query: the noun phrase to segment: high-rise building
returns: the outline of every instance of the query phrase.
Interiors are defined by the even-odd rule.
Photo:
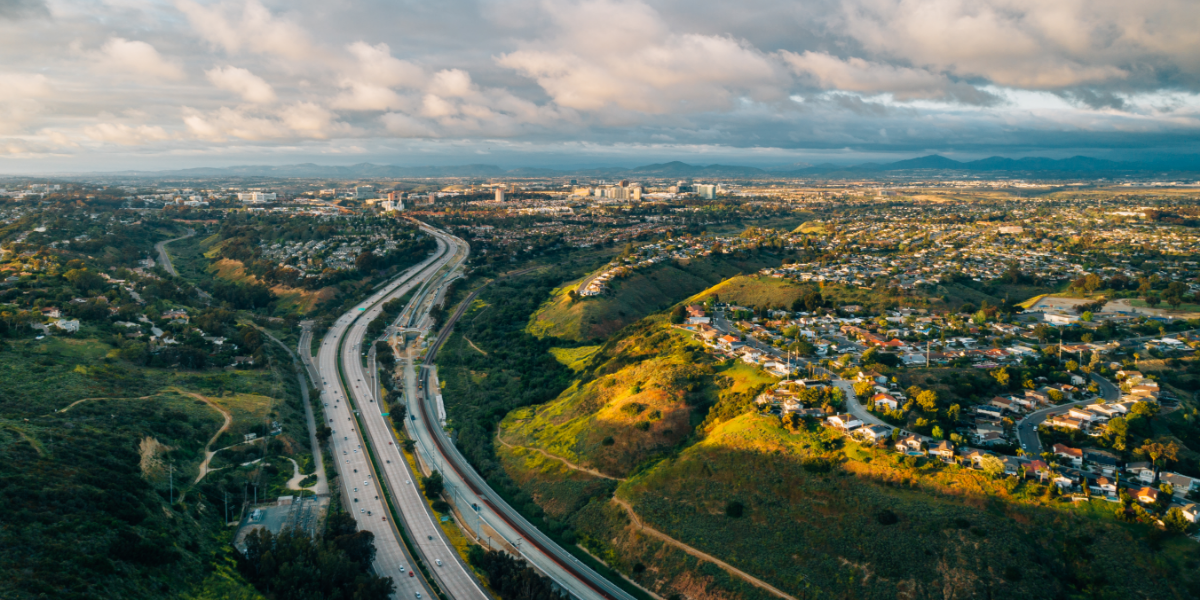
[[[495,190],[495,202],[504,202],[505,198],[505,192],[503,187],[497,187]]]
[[[387,194],[388,201],[392,203],[393,208],[389,210],[404,211],[403,192],[397,191],[392,191]]]
[[[710,200],[715,199],[717,189],[717,185],[707,184],[698,184],[694,186],[696,194],[701,198]]]
[[[366,185],[368,186],[357,186],[355,189],[355,198],[359,200],[372,199],[376,197],[374,186]]]

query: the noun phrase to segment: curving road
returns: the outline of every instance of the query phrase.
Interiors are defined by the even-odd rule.
[[[402,598],[414,598],[418,593],[433,599],[428,583],[421,576],[411,576],[413,561],[402,541],[398,526],[391,518],[379,489],[379,479],[367,454],[363,434],[347,399],[348,395],[339,372],[340,349],[346,346],[355,358],[349,365],[360,364],[356,345],[342,343],[362,312],[379,312],[379,305],[397,293],[402,294],[419,282],[420,275],[429,267],[447,260],[448,245],[439,239],[437,250],[421,263],[407,270],[399,277],[353,308],[334,323],[324,337],[314,364],[314,381],[321,389],[320,398],[324,408],[324,417],[333,431],[330,439],[331,457],[339,472],[344,504],[357,521],[359,529],[374,533],[377,552],[373,568],[378,575],[391,577],[396,585],[395,596]],[[346,381],[355,382],[354,374],[347,373]],[[399,461],[381,457],[380,462],[387,467],[385,460]]]
[[[416,286],[449,272],[465,260],[467,249],[465,242],[432,229],[425,229],[439,241],[438,259],[424,267],[416,276],[386,293],[359,315],[346,315],[339,323],[345,321],[338,356],[345,379],[350,387],[350,398],[360,413],[358,420],[367,429],[367,439],[371,444],[382,470],[383,484],[387,485],[396,508],[403,516],[405,527],[433,577],[448,596],[457,600],[487,600],[487,596],[448,540],[422,496],[407,462],[403,459],[400,448],[377,397],[375,378],[368,375],[363,366],[363,353],[374,340],[364,340],[368,324],[382,312],[382,303],[393,298],[400,297]],[[336,368],[331,362],[321,361],[322,372],[327,373]],[[355,422],[347,415],[347,424]],[[329,342],[336,345],[338,337]]]
[[[1066,411],[1073,407],[1086,405],[1095,403],[1093,399],[1048,407],[1031,413],[1016,424],[1016,428],[1021,448],[1028,456],[1039,457],[1044,450],[1037,432],[1037,427],[1049,417]],[[1120,392],[1119,388],[1103,377],[1093,372],[1090,377],[1099,385],[1102,398],[1107,402],[1114,402],[1120,399]]]
[[[448,495],[454,498],[459,509],[467,515],[464,525],[473,529],[481,539],[489,530],[498,534],[507,543],[504,547],[515,551],[576,598],[591,600],[633,600],[632,596],[581,562],[536,528],[495,493],[460,453],[438,422],[435,391],[440,389],[435,367],[431,366],[439,349],[448,338],[455,323],[470,305],[479,289],[460,303],[438,335],[430,344],[419,374],[415,373],[411,362],[406,365],[407,399],[411,418],[407,423],[410,434],[417,442],[420,449],[443,475]]]
[[[162,241],[156,244],[155,247],[159,258],[159,262],[167,272],[174,276],[179,276],[174,268],[170,258],[165,248],[166,244],[191,237],[195,234],[195,230],[189,228],[186,235],[180,237]]]

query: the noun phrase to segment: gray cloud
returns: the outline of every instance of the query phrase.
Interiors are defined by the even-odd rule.
[[[360,160],[431,152],[505,152],[510,156],[556,156],[571,149],[588,156],[748,153],[969,151],[1002,153],[1065,148],[1187,148],[1200,129],[1200,40],[1192,32],[1200,11],[1195,0],[1052,2],[1033,0],[776,0],[741,6],[709,0],[518,0],[506,2],[349,0],[334,4],[317,0],[175,0],[173,4],[88,3],[47,5],[29,0],[0,0],[0,135],[3,154],[36,165],[38,160],[112,162],[123,156],[145,160],[221,160],[254,152],[311,160]]]
[[[49,17],[50,13],[45,0],[0,0],[0,19],[5,19],[16,20],[37,17]]]

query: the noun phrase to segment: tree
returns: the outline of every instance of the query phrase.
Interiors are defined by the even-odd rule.
[[[426,496],[431,499],[435,499],[440,496],[444,489],[444,482],[441,473],[435,469],[428,477],[422,477],[421,481]]]
[[[1161,439],[1154,441],[1147,441],[1139,448],[1134,453],[1149,458],[1156,468],[1177,460],[1180,449],[1179,445],[1173,440],[1168,440]]]
[[[1003,475],[1005,469],[1004,464],[998,457],[989,454],[982,457],[980,461],[982,470],[991,477],[995,478]]]
[[[1187,519],[1179,507],[1172,507],[1167,512],[1163,518],[1163,525],[1167,532],[1175,534],[1185,534],[1190,530],[1192,525]]]
[[[922,392],[916,397],[916,401],[923,411],[930,413],[936,412],[937,408],[937,395],[935,391],[931,390],[927,390]]]
[[[860,381],[853,384],[853,389],[857,397],[861,399],[869,398],[874,388],[873,382],[868,381]]]
[[[937,439],[944,439],[944,433],[940,426],[935,425],[932,429],[931,436]]]
[[[1085,311],[1080,316],[1081,320],[1085,322],[1091,322],[1093,319],[1093,313],[1089,311]]]
[[[1001,367],[1001,368],[991,371],[990,374],[1000,386],[1006,387],[1009,385],[1011,377],[1006,367]]]
[[[947,410],[947,414],[948,418],[952,421],[957,422],[961,412],[961,408],[959,404],[952,404]]]
[[[686,314],[683,305],[676,305],[671,313],[670,319],[671,323],[676,324],[681,324],[684,322]]]
[[[1069,360],[1065,363],[1065,367],[1067,371],[1072,372],[1078,369],[1079,367],[1078,363],[1073,360]]]
[[[1062,402],[1065,398],[1063,392],[1055,389],[1051,389],[1047,391],[1047,395],[1053,404],[1058,404]]]
[[[1162,300],[1157,294],[1148,294],[1144,299],[1147,305],[1153,308],[1160,304]]]

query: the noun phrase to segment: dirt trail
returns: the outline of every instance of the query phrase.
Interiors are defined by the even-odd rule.
[[[222,434],[226,432],[232,423],[232,417],[230,413],[207,398],[201,395],[196,393],[177,390],[181,393],[194,398],[203,402],[223,415],[224,419],[224,423],[205,446],[205,458],[199,467],[199,471],[195,483],[198,484],[209,471],[208,466],[215,452],[210,450],[212,446]]]
[[[587,473],[593,476],[606,479],[618,481],[626,481],[625,478],[609,476],[597,470],[584,467],[575,464],[562,457],[556,456],[537,448],[514,445],[507,442],[497,433],[497,440],[504,446],[509,449],[516,448],[520,448],[537,452],[546,458],[558,461],[572,469]]]
[[[470,340],[464,336],[463,339],[474,349],[483,355],[488,357],[488,353],[484,351],[477,346]]]
[[[757,578],[715,557],[676,540],[644,524],[629,504],[623,500],[614,496],[611,500],[624,509],[640,532],[647,534],[697,558],[711,562],[732,574],[739,577],[753,585],[786,600],[797,600],[796,598]]]
[[[134,398],[105,397],[86,398],[78,400],[63,408],[55,411],[59,413],[66,412],[77,405],[87,401],[104,400],[145,400],[154,397],[153,395],[149,396],[146,396]]]

